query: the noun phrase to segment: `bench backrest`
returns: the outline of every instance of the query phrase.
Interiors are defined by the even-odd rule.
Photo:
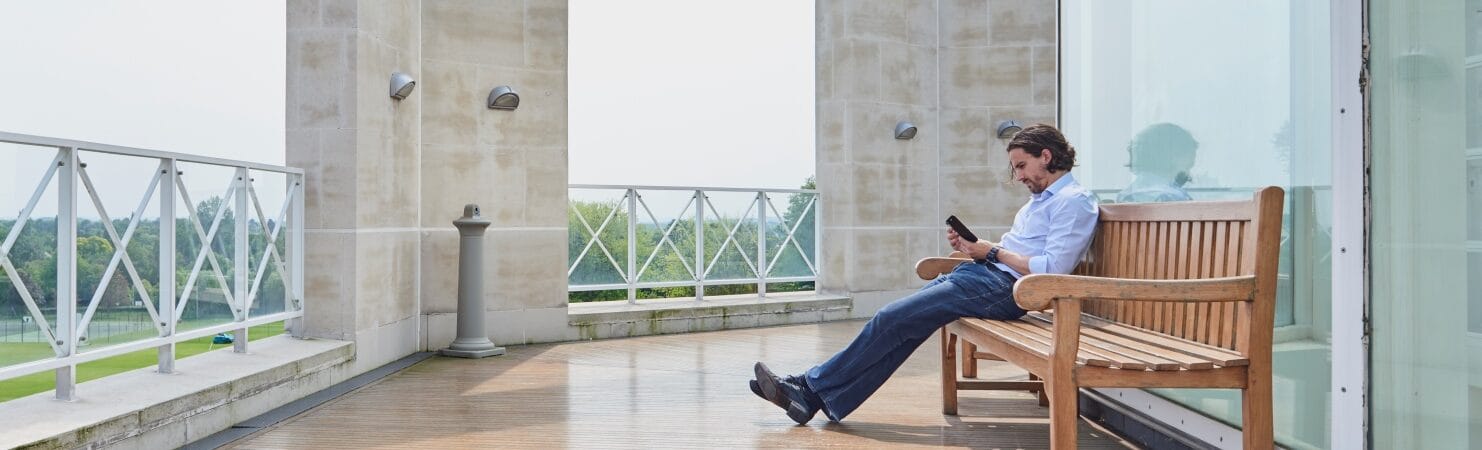
[[[1251,201],[1186,202],[1145,204],[1108,204],[1101,207],[1098,228],[1088,253],[1074,273],[1089,276],[1141,279],[1196,279],[1256,275],[1256,294],[1250,302],[1117,302],[1106,300],[1087,300],[1084,312],[1111,320],[1245,353],[1250,348],[1269,348],[1274,311],[1283,191],[1275,186],[1257,190]]]

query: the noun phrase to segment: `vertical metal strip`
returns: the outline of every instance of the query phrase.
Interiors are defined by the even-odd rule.
[[[768,202],[765,191],[759,191],[756,198],[757,202],[757,252],[756,259],[757,287],[758,297],[766,297],[766,280],[768,273],[767,262],[765,257],[766,247],[766,234],[767,230],[766,221],[766,213]]]
[[[704,265],[704,207],[706,200],[703,190],[695,190],[695,197],[696,206],[695,217],[695,283],[695,296],[696,300],[703,300],[704,294],[704,282],[705,278]]]
[[[1364,328],[1368,299],[1365,287],[1370,280],[1366,265],[1366,177],[1366,160],[1364,122],[1369,113],[1362,90],[1364,27],[1364,2],[1357,0],[1338,0],[1331,5],[1332,112],[1332,242],[1331,267],[1332,355],[1330,406],[1330,445],[1334,448],[1363,448],[1367,445],[1369,408],[1365,401],[1368,390],[1366,375],[1369,371]]]
[[[627,280],[628,302],[631,304],[636,304],[636,286],[637,280],[636,267],[636,255],[637,249],[636,245],[637,191],[634,189],[628,189],[626,197],[627,203],[627,267],[626,276]]]
[[[236,169],[237,188],[235,192],[234,239],[234,289],[236,317],[236,322],[245,322],[249,316],[248,305],[248,290],[249,266],[248,262],[249,230],[248,226],[249,216],[246,212],[248,207],[248,186],[250,182],[248,171],[244,166]],[[243,327],[233,330],[233,347],[235,353],[247,353],[248,329]]]
[[[60,148],[62,156],[59,166],[58,193],[56,291],[56,338],[61,349],[59,357],[76,355],[79,332],[75,328],[77,324],[76,259],[76,201],[77,159],[76,148]],[[71,364],[55,369],[55,396],[58,400],[71,401],[75,399],[76,365]]]
[[[175,159],[161,160],[160,170],[162,174],[159,195],[159,246],[158,285],[159,289],[158,308],[164,337],[174,337],[177,326],[175,311],[176,287],[176,234],[175,191],[178,174]],[[158,348],[157,371],[163,374],[174,373],[175,344],[172,340]]]
[[[305,227],[305,205],[304,201],[305,189],[303,175],[288,175],[288,179],[291,186],[287,187],[293,192],[292,201],[291,217],[288,221],[290,228],[289,233],[290,239],[288,243],[288,258],[290,277],[293,282],[289,305],[284,306],[294,311],[302,312],[304,305],[304,261],[306,250],[304,237]],[[302,338],[305,331],[303,316],[299,316],[288,321],[285,325],[287,330],[292,336]]]

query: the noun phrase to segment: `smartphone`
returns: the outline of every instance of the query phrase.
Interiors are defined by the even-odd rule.
[[[978,240],[975,234],[968,229],[955,215],[951,215],[946,220],[946,224],[952,228],[961,238],[969,242],[977,242]]]

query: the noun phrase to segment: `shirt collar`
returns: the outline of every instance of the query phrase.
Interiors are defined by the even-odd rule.
[[[1071,184],[1076,182],[1071,172],[1067,172],[1066,174],[1046,188],[1044,191],[1038,194],[1032,194],[1033,200],[1041,200],[1047,197],[1056,195],[1060,191]]]

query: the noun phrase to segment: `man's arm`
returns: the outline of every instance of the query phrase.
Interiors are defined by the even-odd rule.
[[[1077,199],[1061,204],[1053,211],[1044,254],[1028,255],[1016,253],[1000,247],[997,256],[998,260],[1022,275],[1041,273],[1067,274],[1073,269],[1090,243],[1099,213],[1095,203]],[[948,239],[951,246],[977,260],[985,260],[991,248],[998,244],[983,240],[973,243],[963,240],[949,229]]]
[[[975,243],[961,239],[955,232],[949,228],[948,233],[949,244],[956,250],[964,252],[976,260],[985,260],[991,248],[999,244],[981,239]],[[1030,258],[1020,254],[1012,252],[1000,246],[997,256],[999,261],[1021,274],[1031,274],[1029,264]]]

